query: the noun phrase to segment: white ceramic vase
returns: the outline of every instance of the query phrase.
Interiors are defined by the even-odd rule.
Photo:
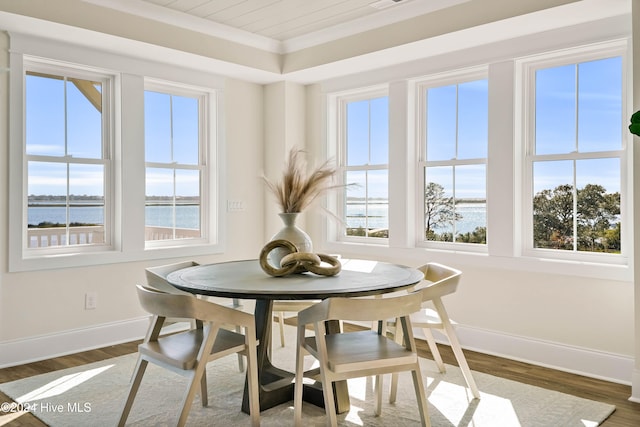
[[[286,240],[294,244],[298,250],[298,252],[312,252],[313,250],[311,239],[307,233],[298,227],[295,223],[299,213],[280,213],[279,215],[284,224],[283,228],[271,238],[271,241],[281,239]],[[277,268],[280,268],[280,262],[283,257],[288,254],[285,249],[277,248],[270,252],[268,259],[269,264]]]

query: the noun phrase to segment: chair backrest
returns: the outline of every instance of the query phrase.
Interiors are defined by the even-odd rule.
[[[168,293],[191,295],[188,293],[180,290],[172,286],[166,279],[171,272],[185,268],[200,265],[193,261],[185,261],[153,267],[145,269],[146,277],[148,286],[162,291]]]
[[[236,325],[249,326],[254,324],[254,319],[252,315],[241,311],[219,305],[209,301],[199,299],[194,295],[188,293],[184,294],[169,293],[155,288],[141,285],[136,285],[139,300],[143,308],[149,313],[160,317],[183,318],[195,319],[204,321],[215,322],[228,323]]]
[[[422,301],[420,293],[412,293],[400,296],[385,298],[358,299],[344,298],[329,298],[324,300],[317,304],[298,313],[298,321],[304,324],[326,320],[367,321],[375,321],[408,316],[420,309]]]
[[[428,263],[418,268],[418,269],[424,273],[424,282],[419,285],[414,291],[422,294],[423,301],[427,301],[453,293],[456,291],[461,278],[462,272],[456,269],[437,263]]]

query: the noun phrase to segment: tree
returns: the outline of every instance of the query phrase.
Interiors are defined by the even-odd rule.
[[[463,233],[457,235],[456,240],[457,242],[468,243],[478,243],[482,244],[486,243],[486,227],[477,227],[471,232]]]
[[[574,190],[573,186],[569,184],[557,186],[554,190],[546,189],[536,194],[533,201],[534,239],[534,247],[569,250],[574,250],[574,243],[578,251],[600,251],[615,252],[620,250],[620,226],[618,219],[620,212],[620,193],[606,193],[606,189],[600,185],[588,184],[581,189]],[[574,232],[574,221],[577,232]]]
[[[588,184],[582,189],[577,192],[577,208],[578,206],[577,218],[578,238],[579,246],[586,248],[591,251],[606,249],[604,243],[606,231],[610,229],[620,213],[620,193],[606,194],[606,190],[602,186],[593,184]]]
[[[463,217],[455,212],[454,200],[453,197],[446,197],[443,185],[432,182],[428,182],[425,192],[425,219],[426,237],[430,240],[439,240],[434,230],[446,225],[453,224],[455,220],[459,220]],[[451,241],[452,239],[447,240]]]
[[[546,189],[541,191],[534,196],[533,203],[534,237],[534,247],[544,248],[563,249],[571,250],[573,247],[573,186],[568,184],[557,186],[554,190]]]

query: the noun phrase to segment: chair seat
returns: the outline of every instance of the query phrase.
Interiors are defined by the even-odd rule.
[[[173,334],[160,338],[156,341],[145,343],[139,345],[139,351],[141,354],[182,370],[189,370],[193,369],[196,363],[198,352],[203,340],[203,331],[200,329],[195,329]],[[220,357],[225,354],[231,354],[237,352],[238,348],[242,348],[245,343],[245,336],[225,329],[220,329],[218,333],[211,353],[222,353]]]
[[[328,366],[332,371],[337,373],[362,370],[374,368],[379,370],[384,368],[406,363],[415,363],[417,359],[417,354],[408,350],[404,347],[372,331],[361,331],[344,334],[330,334],[326,336],[326,342],[328,357]],[[306,344],[317,351],[315,337],[306,337]]]

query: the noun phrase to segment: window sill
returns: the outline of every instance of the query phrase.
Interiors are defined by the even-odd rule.
[[[456,250],[442,250],[427,248],[406,248],[336,242],[318,242],[318,246],[324,253],[335,253],[347,258],[354,258],[377,259],[413,266],[419,266],[431,261],[461,267],[465,265],[483,268],[563,275],[567,276],[584,277],[627,282],[633,281],[633,270],[628,264],[608,264],[584,261],[552,259],[527,256],[496,256],[485,253],[467,252]]]
[[[225,247],[221,244],[202,244],[200,245],[161,247],[145,250],[124,252],[116,250],[52,254],[29,257],[17,257],[9,260],[9,272],[16,272],[46,270],[63,268],[84,267],[109,264],[179,257],[188,257],[218,254],[223,253]]]

